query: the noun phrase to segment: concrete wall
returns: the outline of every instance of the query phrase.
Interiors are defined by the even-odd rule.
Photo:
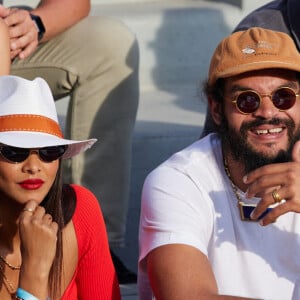
[[[215,0],[208,0],[206,1],[217,2],[221,2],[231,4],[246,10],[251,10],[269,1],[270,0]],[[163,0],[91,0],[92,5],[111,4],[116,4],[133,3],[160,2]],[[36,5],[39,1],[37,0],[4,0],[5,5],[15,5],[24,4],[32,6]],[[164,2],[168,1],[170,2],[174,0],[164,0]]]

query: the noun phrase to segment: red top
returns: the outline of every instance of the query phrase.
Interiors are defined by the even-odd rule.
[[[103,218],[98,202],[94,195],[88,190],[80,186],[72,185],[76,195],[76,208],[72,220],[74,225],[78,246],[78,264],[72,280],[68,286],[61,300],[90,300],[94,299],[101,300],[117,300],[121,299],[119,286],[109,250],[105,224]]]

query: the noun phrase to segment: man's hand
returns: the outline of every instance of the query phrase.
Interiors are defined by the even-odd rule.
[[[299,141],[295,143],[292,154],[293,161],[296,162],[300,163],[300,141]]]
[[[276,221],[278,217],[288,212],[295,212],[300,213],[300,141],[298,141],[293,148],[292,156],[293,162],[272,164],[259,168],[245,176],[244,183],[248,184],[247,197],[251,198],[255,196],[263,198],[261,200],[252,214],[253,219],[257,219],[269,206],[275,203],[273,195],[275,189],[280,198],[285,200],[280,202],[278,206],[274,207],[264,218],[260,220],[260,224],[264,226]]]
[[[24,59],[31,55],[34,52],[38,45],[38,31],[35,24],[27,10],[20,9],[14,8],[6,8],[0,4],[0,15],[8,27],[10,40],[11,60],[18,56],[20,59]]]

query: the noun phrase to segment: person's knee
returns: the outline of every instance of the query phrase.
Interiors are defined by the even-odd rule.
[[[82,50],[84,47],[87,54],[93,57],[97,56],[101,56],[101,59],[111,59],[118,60],[129,56],[138,58],[138,44],[134,33],[121,21],[108,17],[102,17],[92,16],[84,19],[80,22],[68,33],[72,35],[72,41],[69,40],[69,42],[78,44]]]

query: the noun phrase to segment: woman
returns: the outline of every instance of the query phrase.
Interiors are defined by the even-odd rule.
[[[80,186],[62,184],[61,164],[63,159],[72,157],[90,148],[96,140],[76,141],[64,139],[59,127],[54,101],[48,85],[41,77],[31,81],[13,76],[0,76],[0,300],[23,299],[55,300],[96,299],[120,299],[120,293],[113,265],[111,260],[105,227],[98,203],[91,192]]]

